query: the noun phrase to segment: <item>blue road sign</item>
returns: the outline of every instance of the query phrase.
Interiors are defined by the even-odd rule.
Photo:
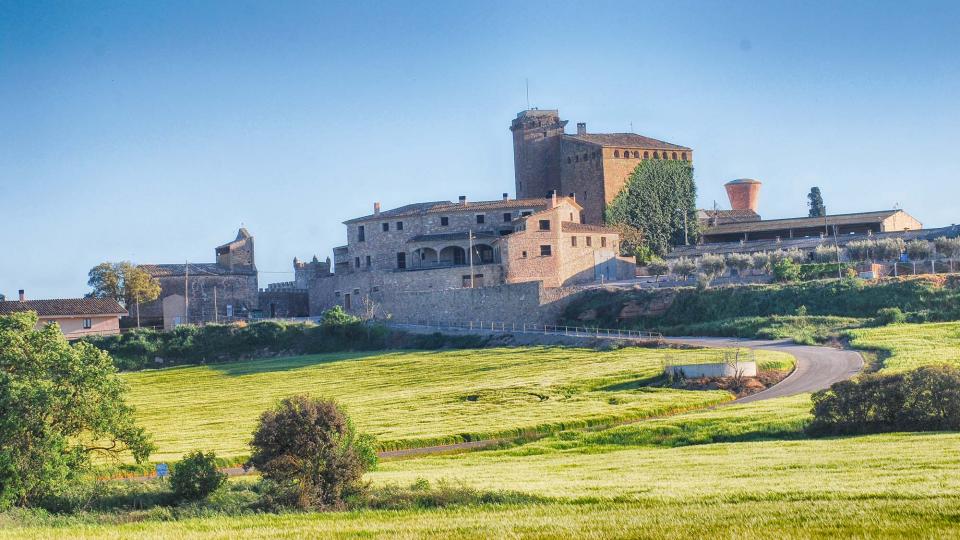
[[[157,477],[162,478],[166,477],[168,475],[169,471],[168,465],[165,463],[161,463],[156,465],[156,471]]]

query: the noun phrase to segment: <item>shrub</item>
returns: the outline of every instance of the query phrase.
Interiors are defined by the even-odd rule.
[[[188,454],[175,465],[170,477],[170,484],[175,497],[179,501],[185,502],[192,501],[198,501],[204,499],[223,485],[228,475],[218,470],[215,453],[211,452],[205,454],[198,450]]]
[[[337,305],[325,311],[322,315],[322,324],[325,326],[340,326],[358,324],[361,322],[359,318],[346,312],[341,306]]]
[[[667,274],[670,270],[669,266],[663,259],[655,258],[648,263],[647,266],[648,271],[650,274],[655,276],[658,281],[660,276]]]
[[[788,258],[782,258],[773,264],[772,270],[775,280],[782,282],[794,282],[800,280],[800,266]]]
[[[671,268],[673,273],[686,279],[693,275],[696,269],[696,265],[691,261],[685,258],[681,258],[674,262]]]
[[[344,498],[359,491],[362,475],[377,463],[371,437],[357,434],[348,416],[334,401],[299,395],[282,400],[275,409],[263,413],[251,442],[252,454],[246,467],[255,467],[264,478],[275,483],[277,487],[276,500],[302,508],[334,509],[343,507]]]
[[[934,243],[937,253],[943,257],[950,258],[960,256],[960,237],[952,238],[940,237],[935,239]]]
[[[834,246],[824,245],[820,245],[815,248],[813,253],[815,261],[819,263],[837,263],[837,251]]]
[[[726,262],[724,258],[718,255],[711,255],[707,254],[700,258],[699,263],[700,268],[708,277],[715,277],[723,274],[726,266]]]
[[[900,308],[895,307],[894,307],[880,309],[877,313],[877,315],[874,320],[874,324],[880,326],[905,322],[907,318]]]
[[[737,270],[741,274],[750,268],[753,260],[749,254],[733,253],[728,255],[726,261],[726,265]]]
[[[932,251],[930,243],[924,240],[917,239],[906,243],[905,249],[910,259],[914,261],[919,260],[924,260],[930,257]]]
[[[769,270],[770,260],[770,254],[766,252],[760,252],[754,253],[751,257],[751,267],[756,270],[763,271]]]
[[[814,393],[812,397],[814,420],[807,426],[807,432],[812,435],[833,435],[875,433],[898,431],[931,431],[960,429],[960,370],[951,366],[926,366],[913,371],[895,374],[869,374],[853,380],[836,383],[828,389]]]
[[[709,288],[712,280],[711,275],[704,273],[699,273],[697,276],[697,288],[700,292]]]

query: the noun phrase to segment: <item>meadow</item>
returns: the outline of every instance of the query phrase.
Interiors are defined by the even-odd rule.
[[[948,364],[960,367],[960,322],[942,322],[944,323],[898,324],[873,328],[856,329],[847,331],[851,345],[855,348],[880,352],[880,372],[894,372],[912,369],[925,365],[938,364]]]
[[[661,374],[665,360],[680,364],[721,358],[719,351],[631,348],[603,351],[549,347],[530,347],[443,351],[376,353],[339,353],[151,370],[124,374],[139,422],[153,435],[159,450],[150,458],[155,461],[175,460],[192,449],[212,450],[225,459],[240,459],[248,453],[248,442],[259,415],[285,396],[302,393],[338,399],[362,431],[376,436],[381,449],[407,448],[474,440],[544,434],[572,428],[605,425],[706,407],[733,399],[724,391],[691,391],[645,386]],[[791,368],[792,356],[762,350],[757,359],[772,368]]]

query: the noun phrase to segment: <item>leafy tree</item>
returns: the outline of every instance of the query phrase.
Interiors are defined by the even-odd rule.
[[[815,186],[816,187],[812,187],[807,197],[808,197],[809,217],[822,217],[826,215],[826,211],[820,188]]]
[[[769,268],[771,262],[771,258],[769,252],[756,252],[751,257],[751,265],[753,269],[761,271],[767,271]]]
[[[198,450],[188,454],[175,465],[170,476],[170,484],[176,498],[181,501],[196,501],[204,499],[225,483],[227,475],[218,470],[215,453],[211,452],[205,454]]]
[[[641,231],[643,243],[659,256],[666,254],[672,246],[688,243],[695,244],[699,238],[699,224],[695,205],[696,189],[693,177],[693,169],[688,162],[667,160],[645,160],[640,163],[629,177],[624,188],[610,204],[606,212],[606,222],[615,226],[625,225]]]
[[[139,307],[140,303],[156,300],[162,291],[159,281],[147,272],[127,261],[116,263],[103,262],[91,269],[88,275],[88,285],[93,289],[89,296],[101,298],[112,298],[127,307],[136,306],[137,327],[140,327]]]
[[[821,244],[814,249],[814,258],[817,262],[824,263],[828,263],[837,262],[837,249],[833,246]]]
[[[750,268],[752,264],[752,260],[751,255],[739,253],[732,253],[727,256],[726,262],[727,266],[736,269],[740,275],[741,274]]]
[[[794,282],[800,280],[800,266],[791,259],[789,258],[782,258],[773,263],[772,268],[773,275],[777,281],[784,282]]]
[[[59,494],[88,470],[93,453],[116,458],[129,452],[138,463],[148,458],[153,447],[146,432],[135,424],[132,409],[124,400],[126,389],[108,354],[87,343],[68,343],[55,323],[36,330],[38,318],[32,311],[0,317],[0,508],[12,505],[34,505]]]
[[[362,475],[377,463],[371,437],[357,434],[348,416],[334,401],[299,395],[282,400],[275,409],[262,413],[251,443],[252,454],[246,467],[254,467],[268,480],[275,482],[282,489],[281,498],[301,508],[335,509],[343,506],[344,497],[359,489]]]
[[[696,269],[696,263],[685,258],[680,258],[674,262],[671,268],[673,273],[686,279],[693,275]]]
[[[658,283],[660,276],[667,274],[670,270],[668,263],[662,259],[658,258],[655,258],[648,263],[647,266],[649,273],[655,276],[655,283]]]
[[[912,261],[923,260],[928,258],[932,252],[930,243],[924,240],[917,239],[906,243],[905,248],[907,253]]]
[[[700,258],[699,265],[702,271],[710,278],[716,277],[722,274],[726,267],[726,260],[721,256],[708,254]]]
[[[935,239],[935,246],[938,254],[944,257],[949,258],[960,256],[960,237],[952,238],[940,237]]]

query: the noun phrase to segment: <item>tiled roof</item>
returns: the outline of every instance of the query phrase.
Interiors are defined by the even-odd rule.
[[[577,222],[561,222],[561,228],[562,232],[592,232],[606,234],[619,234],[619,232],[615,229],[598,225],[575,223]]]
[[[191,276],[216,275],[255,275],[256,271],[246,267],[242,268],[238,267],[231,270],[229,267],[219,265],[215,263],[189,263],[189,272]],[[185,264],[142,264],[137,266],[155,277],[185,276]]]
[[[114,299],[102,298],[75,298],[71,299],[56,299],[17,301],[6,301],[0,302],[0,314],[5,314],[28,311],[35,311],[40,317],[61,316],[106,315],[126,315],[127,311]]]
[[[679,150],[690,151],[690,148],[632,133],[598,133],[596,134],[590,134],[576,135],[566,134],[565,137],[573,140],[591,143],[606,147],[611,147],[615,146],[624,147],[634,147],[650,149]]]
[[[344,224],[368,221],[384,220],[399,217],[413,216],[430,214],[468,212],[510,209],[537,209],[550,207],[550,198],[528,198],[526,199],[505,199],[489,201],[469,201],[465,204],[448,201],[441,201],[412,204],[374,214],[347,220]],[[558,197],[558,203],[565,200],[579,207],[575,200],[567,197]]]
[[[740,209],[738,210],[699,210],[698,217],[710,223],[721,224],[760,221],[761,219],[760,215],[749,209]]]
[[[887,210],[883,211],[831,215],[826,217],[805,217],[722,224],[714,227],[709,227],[704,231],[704,235],[712,235],[751,232],[772,231],[784,229],[820,227],[834,225],[844,225],[870,223],[879,223],[892,216],[902,210]]]

